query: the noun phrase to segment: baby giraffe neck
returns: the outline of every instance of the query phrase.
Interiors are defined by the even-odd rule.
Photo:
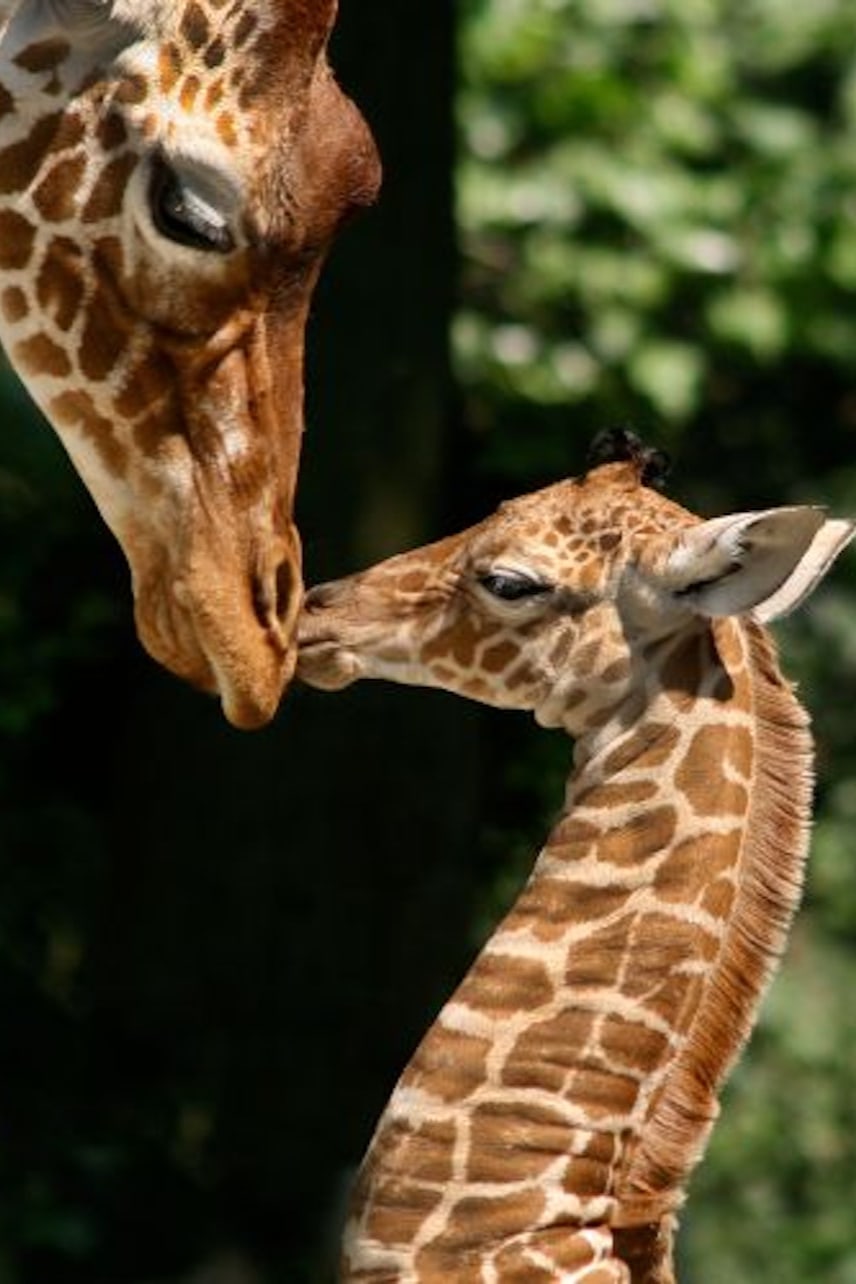
[[[358,1179],[346,1242],[344,1280],[364,1284],[570,1284],[670,1284],[672,1219],[716,1116],[718,1089],[746,1037],[799,898],[811,793],[811,750],[805,714],[780,676],[770,638],[755,625],[727,621],[661,646],[647,657],[643,714],[630,724],[619,716],[579,749],[565,813],[548,839],[527,885],[421,1043],[384,1112]]]

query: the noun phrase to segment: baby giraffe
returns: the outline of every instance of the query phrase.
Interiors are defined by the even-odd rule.
[[[588,474],[502,505],[495,515],[462,533],[309,593],[301,631],[300,676],[314,686],[336,690],[363,676],[434,686],[501,707],[532,710],[539,724],[565,728],[576,744],[565,807],[521,894],[421,1043],[389,1100],[358,1178],[345,1242],[343,1279],[357,1284],[671,1284],[674,1218],[716,1118],[718,1093],[750,1030],[800,897],[811,810],[812,747],[807,716],[780,672],[765,623],[795,608],[817,585],[854,533],[854,522],[828,519],[817,507],[788,507],[700,520],[653,489],[658,458],[628,433],[611,433]]]

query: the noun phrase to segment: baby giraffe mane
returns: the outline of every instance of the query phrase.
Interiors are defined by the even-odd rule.
[[[756,625],[748,627],[753,710],[756,728],[756,760],[737,872],[737,892],[725,934],[720,959],[692,1022],[684,1048],[674,1062],[650,1108],[646,1124],[616,1189],[621,1209],[618,1221],[632,1224],[637,1200],[644,1206],[654,1192],[681,1189],[701,1156],[718,1113],[717,1092],[748,1038],[759,1002],[784,951],[791,922],[801,899],[810,832],[814,757],[809,717],[778,673],[776,651],[769,635]]]

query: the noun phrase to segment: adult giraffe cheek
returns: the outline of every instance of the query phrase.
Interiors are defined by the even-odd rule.
[[[180,393],[147,419],[146,440],[136,439],[146,458],[133,489],[146,497],[132,520],[117,531],[133,569],[138,632],[149,653],[176,674],[221,696],[226,717],[240,728],[262,725],[273,716],[296,663],[295,627],[302,596],[300,541],[291,516],[302,428],[302,323],[289,334],[279,329],[276,366],[269,351],[269,326],[263,317],[253,319],[229,336],[203,345],[171,343],[168,354]]]
[[[186,497],[180,522],[173,515],[170,533],[156,529],[123,531],[119,534],[132,569],[136,623],[140,640],[154,659],[188,682],[219,696],[227,719],[238,728],[253,729],[271,720],[295,669],[294,617],[300,602],[300,544],[294,526],[275,531],[265,519],[263,504],[256,507],[257,533],[248,534],[252,511],[247,524],[235,522],[224,488],[204,475],[194,480],[192,497]]]
[[[136,622],[139,638],[152,657],[177,676],[220,698],[225,716],[236,727],[247,730],[263,726],[274,716],[283,692],[293,675],[296,652],[277,632],[259,625],[251,592],[244,584],[239,570],[230,564],[228,541],[219,546],[223,556],[217,561],[218,549],[210,539],[191,539],[191,556],[178,561],[162,548],[155,551],[145,540],[125,542],[133,572]]]

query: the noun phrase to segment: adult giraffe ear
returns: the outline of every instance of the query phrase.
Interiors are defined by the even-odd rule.
[[[823,510],[813,507],[787,507],[721,517],[684,529],[666,557],[657,578],[672,597],[704,616],[724,616],[750,613],[761,622],[771,621],[794,610],[815,588],[856,533],[856,522],[827,518]]]

